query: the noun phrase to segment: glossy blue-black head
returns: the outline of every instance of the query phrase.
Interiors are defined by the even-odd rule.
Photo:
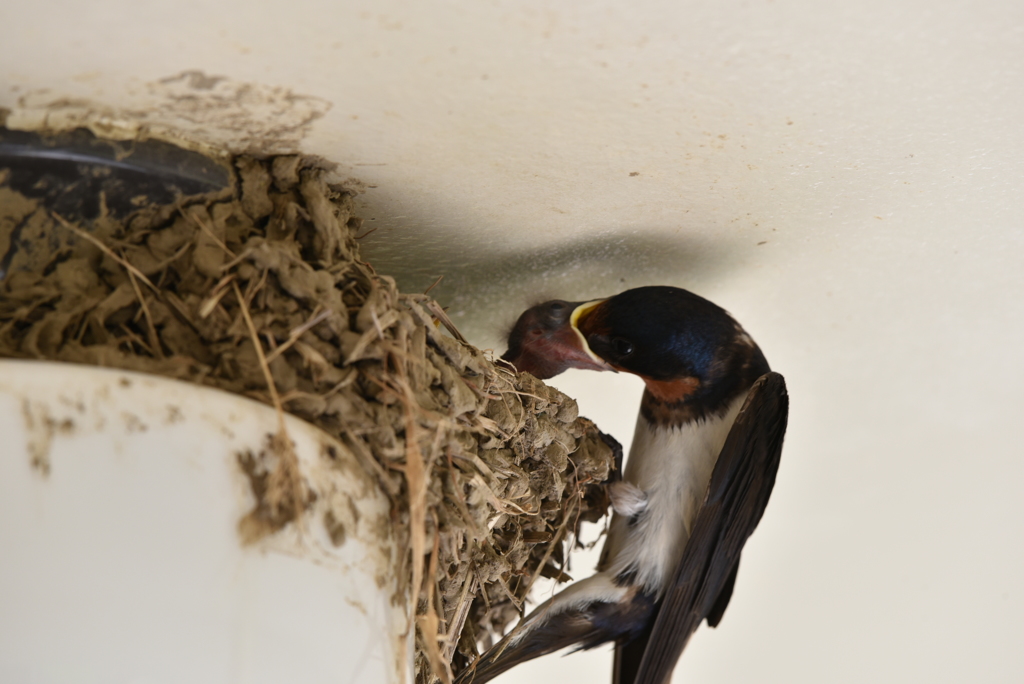
[[[652,286],[632,289],[606,299],[582,303],[554,300],[529,309],[521,316],[509,338],[509,350],[504,357],[521,369],[545,379],[572,367],[623,371],[641,376],[654,398],[667,402],[698,400],[715,404],[752,383],[769,368],[760,351],[751,339],[726,311],[709,301],[683,289],[665,286]]]
[[[735,341],[739,327],[724,310],[707,300],[683,289],[664,286],[652,286],[629,290],[600,302],[579,316],[575,324],[586,340],[591,351],[617,369],[660,381],[691,377],[707,380],[723,350]]]

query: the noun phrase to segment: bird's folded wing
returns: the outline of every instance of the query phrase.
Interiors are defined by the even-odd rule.
[[[788,415],[788,396],[783,376],[768,372],[753,385],[724,445],[711,477],[704,504],[700,509],[673,582],[667,590],[638,666],[620,662],[627,652],[617,653],[616,684],[666,684],[688,641],[703,619],[710,617],[717,624],[728,601],[743,546],[761,519],[775,482]],[[635,666],[635,679],[628,676]]]

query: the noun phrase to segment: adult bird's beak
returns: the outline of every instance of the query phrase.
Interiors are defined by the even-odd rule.
[[[501,358],[511,363],[521,372],[528,372],[541,379],[548,379],[570,368],[581,368],[595,370],[616,370],[593,352],[579,326],[607,300],[602,299],[583,303],[554,300],[532,307],[521,315],[509,336],[509,349]]]

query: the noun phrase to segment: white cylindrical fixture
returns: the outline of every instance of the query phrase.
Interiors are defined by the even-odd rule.
[[[285,417],[305,481],[317,496],[302,520],[247,546],[240,537],[238,523],[256,503],[250,481],[238,463],[248,455],[259,457],[279,425],[275,411],[255,401],[213,389],[138,373],[54,363],[0,360],[0,681],[39,683],[310,683],[395,684],[410,680],[407,618],[395,574],[397,556],[388,500],[358,461],[341,443],[300,419]]]

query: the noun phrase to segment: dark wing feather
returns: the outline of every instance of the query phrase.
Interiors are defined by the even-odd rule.
[[[713,472],[704,503],[699,512],[672,585],[664,597],[633,684],[666,684],[690,637],[705,618],[721,619],[731,591],[742,548],[762,517],[775,481],[788,415],[788,397],[783,376],[768,372],[754,384],[728,436]]]
[[[723,586],[711,610],[706,617],[707,623],[710,627],[717,627],[721,620],[727,607],[732,595],[738,573],[739,563],[738,559],[736,565],[734,565],[728,580]]]
[[[483,684],[518,664],[589,640],[599,639],[603,636],[591,621],[580,611],[568,611],[559,616],[558,621],[546,621],[534,629],[519,642],[513,646],[509,643],[512,635],[507,636],[480,657],[455,679],[455,684]]]
[[[518,627],[480,657],[456,678],[455,684],[482,684],[522,662],[575,645],[577,650],[593,648],[609,641],[620,643],[635,641],[639,635],[649,631],[655,606],[653,598],[638,593],[630,600],[612,603],[596,601],[580,609],[569,609],[546,617],[542,614],[525,634],[513,644]],[[541,606],[536,610],[542,612],[545,608]],[[637,657],[637,665],[642,651]]]
[[[617,643],[614,650],[612,684],[632,684],[636,677],[655,621],[652,620],[641,634],[632,640],[624,643]]]

